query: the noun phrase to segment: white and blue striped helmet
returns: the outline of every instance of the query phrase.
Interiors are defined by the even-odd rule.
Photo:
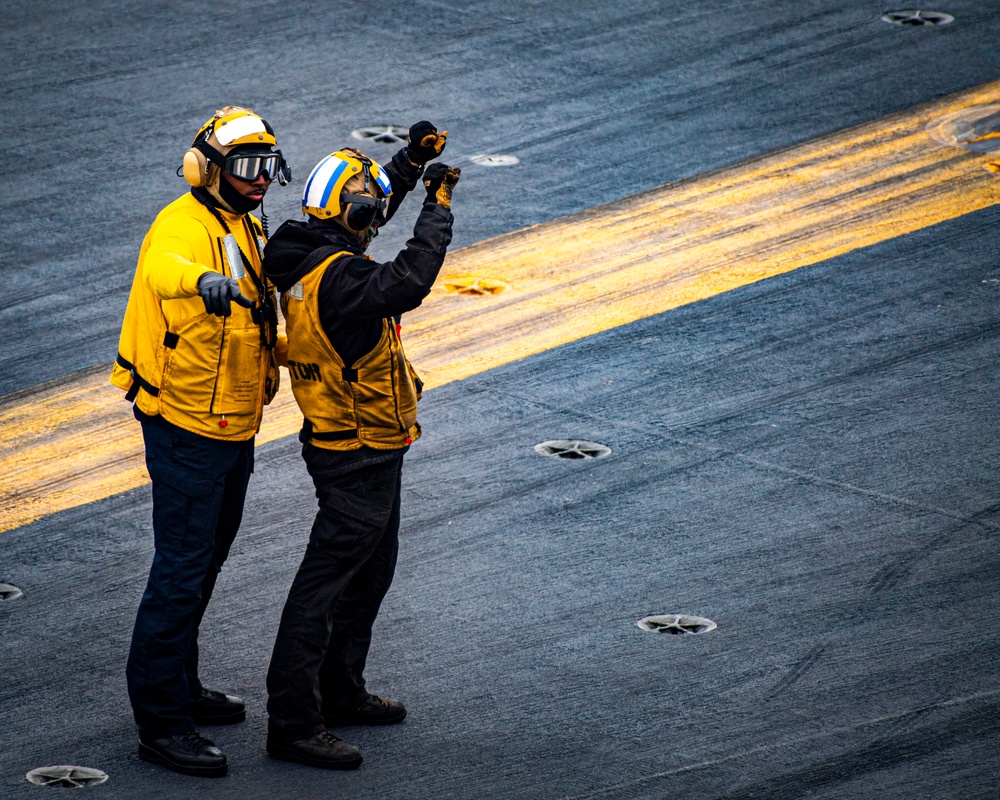
[[[302,200],[302,212],[323,219],[339,217],[343,214],[345,222],[354,202],[363,194],[379,200],[378,209],[384,211],[386,200],[393,190],[388,177],[380,165],[354,149],[334,152],[321,160],[314,168],[307,179]]]

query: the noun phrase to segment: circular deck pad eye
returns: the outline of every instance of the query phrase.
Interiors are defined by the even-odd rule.
[[[636,625],[641,629],[646,631],[674,635],[697,635],[709,632],[717,628],[717,624],[709,619],[695,616],[679,614],[649,616],[637,621]]]
[[[602,444],[580,440],[552,440],[535,445],[534,449],[537,454],[550,457],[575,460],[604,458],[612,453],[611,449]]]
[[[60,788],[82,788],[102,784],[108,780],[108,775],[100,770],[85,767],[65,765],[36,768],[27,773],[25,777],[31,784]]]

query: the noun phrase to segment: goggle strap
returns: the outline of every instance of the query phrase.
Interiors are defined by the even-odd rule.
[[[226,159],[221,153],[214,148],[204,139],[194,142],[192,147],[200,152],[211,162],[221,168],[224,168]]]
[[[343,193],[341,196],[341,202],[351,202],[374,207],[379,210],[383,210],[387,205],[387,198],[378,198],[367,195],[359,195],[351,193]]]

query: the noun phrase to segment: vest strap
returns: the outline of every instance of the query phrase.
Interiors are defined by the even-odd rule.
[[[309,438],[321,441],[333,441],[355,439],[359,438],[359,431],[356,429],[347,430],[326,432],[313,432]]]
[[[179,341],[179,334],[169,331],[165,331],[163,343],[166,348],[175,349]]]
[[[160,392],[159,388],[153,385],[140,376],[133,364],[128,361],[119,353],[116,358],[116,364],[129,372],[133,380],[132,385],[125,395],[126,402],[133,402],[140,388],[152,396],[157,397]]]
[[[352,429],[336,431],[318,432],[314,431],[312,423],[308,419],[304,419],[302,429],[298,438],[304,443],[312,439],[320,441],[337,441],[355,439],[359,438],[361,432],[357,429]]]

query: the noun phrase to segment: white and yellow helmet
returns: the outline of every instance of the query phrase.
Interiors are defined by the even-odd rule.
[[[237,106],[227,106],[220,110],[200,128],[183,159],[182,174],[191,186],[200,187],[217,184],[219,172],[226,171],[244,180],[253,181],[264,171],[270,180],[278,179],[283,186],[290,178],[290,173],[280,150],[276,149],[277,142],[273,129],[266,121],[250,109]]]
[[[380,216],[383,222],[392,190],[388,176],[379,164],[356,150],[349,148],[332,153],[320,161],[314,168],[307,179],[302,201],[302,213],[322,219],[336,219],[349,230],[357,234],[367,231]]]

